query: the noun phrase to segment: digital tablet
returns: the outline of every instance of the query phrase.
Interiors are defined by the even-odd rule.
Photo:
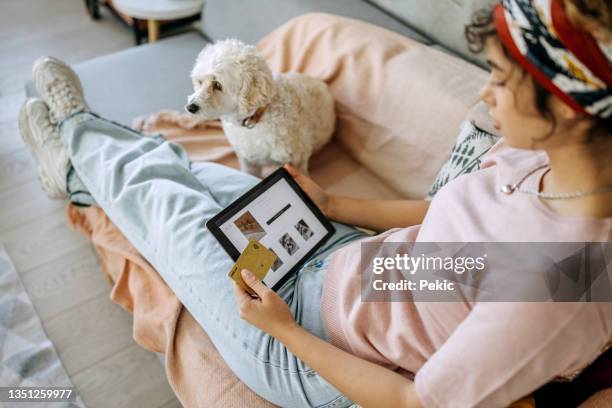
[[[208,221],[206,225],[230,257],[236,261],[251,239],[256,239],[276,254],[277,258],[263,280],[266,285],[275,290],[280,288],[285,280],[300,268],[308,259],[335,231],[334,227],[292,177],[284,168],[281,167],[275,171]]]

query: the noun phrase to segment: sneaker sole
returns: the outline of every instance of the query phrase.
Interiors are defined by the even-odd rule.
[[[32,146],[34,145],[34,141],[31,130],[29,124],[29,120],[28,105],[32,103],[36,99],[32,98],[28,98],[22,106],[19,113],[18,124],[21,136],[28,148],[28,149],[32,151]]]
[[[65,199],[68,197],[67,193],[61,191],[61,192],[51,189],[46,188],[41,178],[41,168],[39,162],[38,164],[36,147],[38,144],[34,137],[29,124],[29,114],[28,110],[30,105],[38,100],[37,98],[28,98],[21,108],[19,113],[18,122],[19,131],[28,149],[34,157],[37,163],[37,175],[42,188],[49,198],[56,199]]]

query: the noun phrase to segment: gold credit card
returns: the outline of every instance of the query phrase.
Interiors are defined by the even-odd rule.
[[[251,294],[256,295],[254,291],[247,286],[243,281],[241,273],[242,269],[247,269],[260,279],[263,280],[276,259],[276,255],[270,250],[253,238],[241,254],[228,274],[228,276],[232,279],[242,288]]]

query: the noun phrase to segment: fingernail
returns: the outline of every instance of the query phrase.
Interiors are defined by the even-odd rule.
[[[245,269],[242,270],[243,275],[247,277],[251,277],[253,276],[251,272],[249,270]]]

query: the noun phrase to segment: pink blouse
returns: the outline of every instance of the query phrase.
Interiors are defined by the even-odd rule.
[[[321,305],[327,330],[333,344],[358,356],[397,371],[411,378],[414,372],[417,395],[426,407],[503,407],[529,394],[558,375],[569,375],[592,362],[612,340],[612,303],[549,303],[387,302],[362,302],[360,296],[360,242],[565,242],[610,242],[612,235],[612,218],[603,219],[559,216],[538,196],[519,193],[508,195],[499,192],[502,185],[515,183],[532,170],[548,161],[546,153],[512,149],[501,140],[485,157],[481,170],[458,178],[440,190],[433,200],[422,225],[405,228],[395,228],[373,237],[351,243],[333,253],[324,284]],[[545,168],[534,173],[524,181],[522,187],[537,190]],[[612,273],[608,267],[608,275],[612,283]]]

